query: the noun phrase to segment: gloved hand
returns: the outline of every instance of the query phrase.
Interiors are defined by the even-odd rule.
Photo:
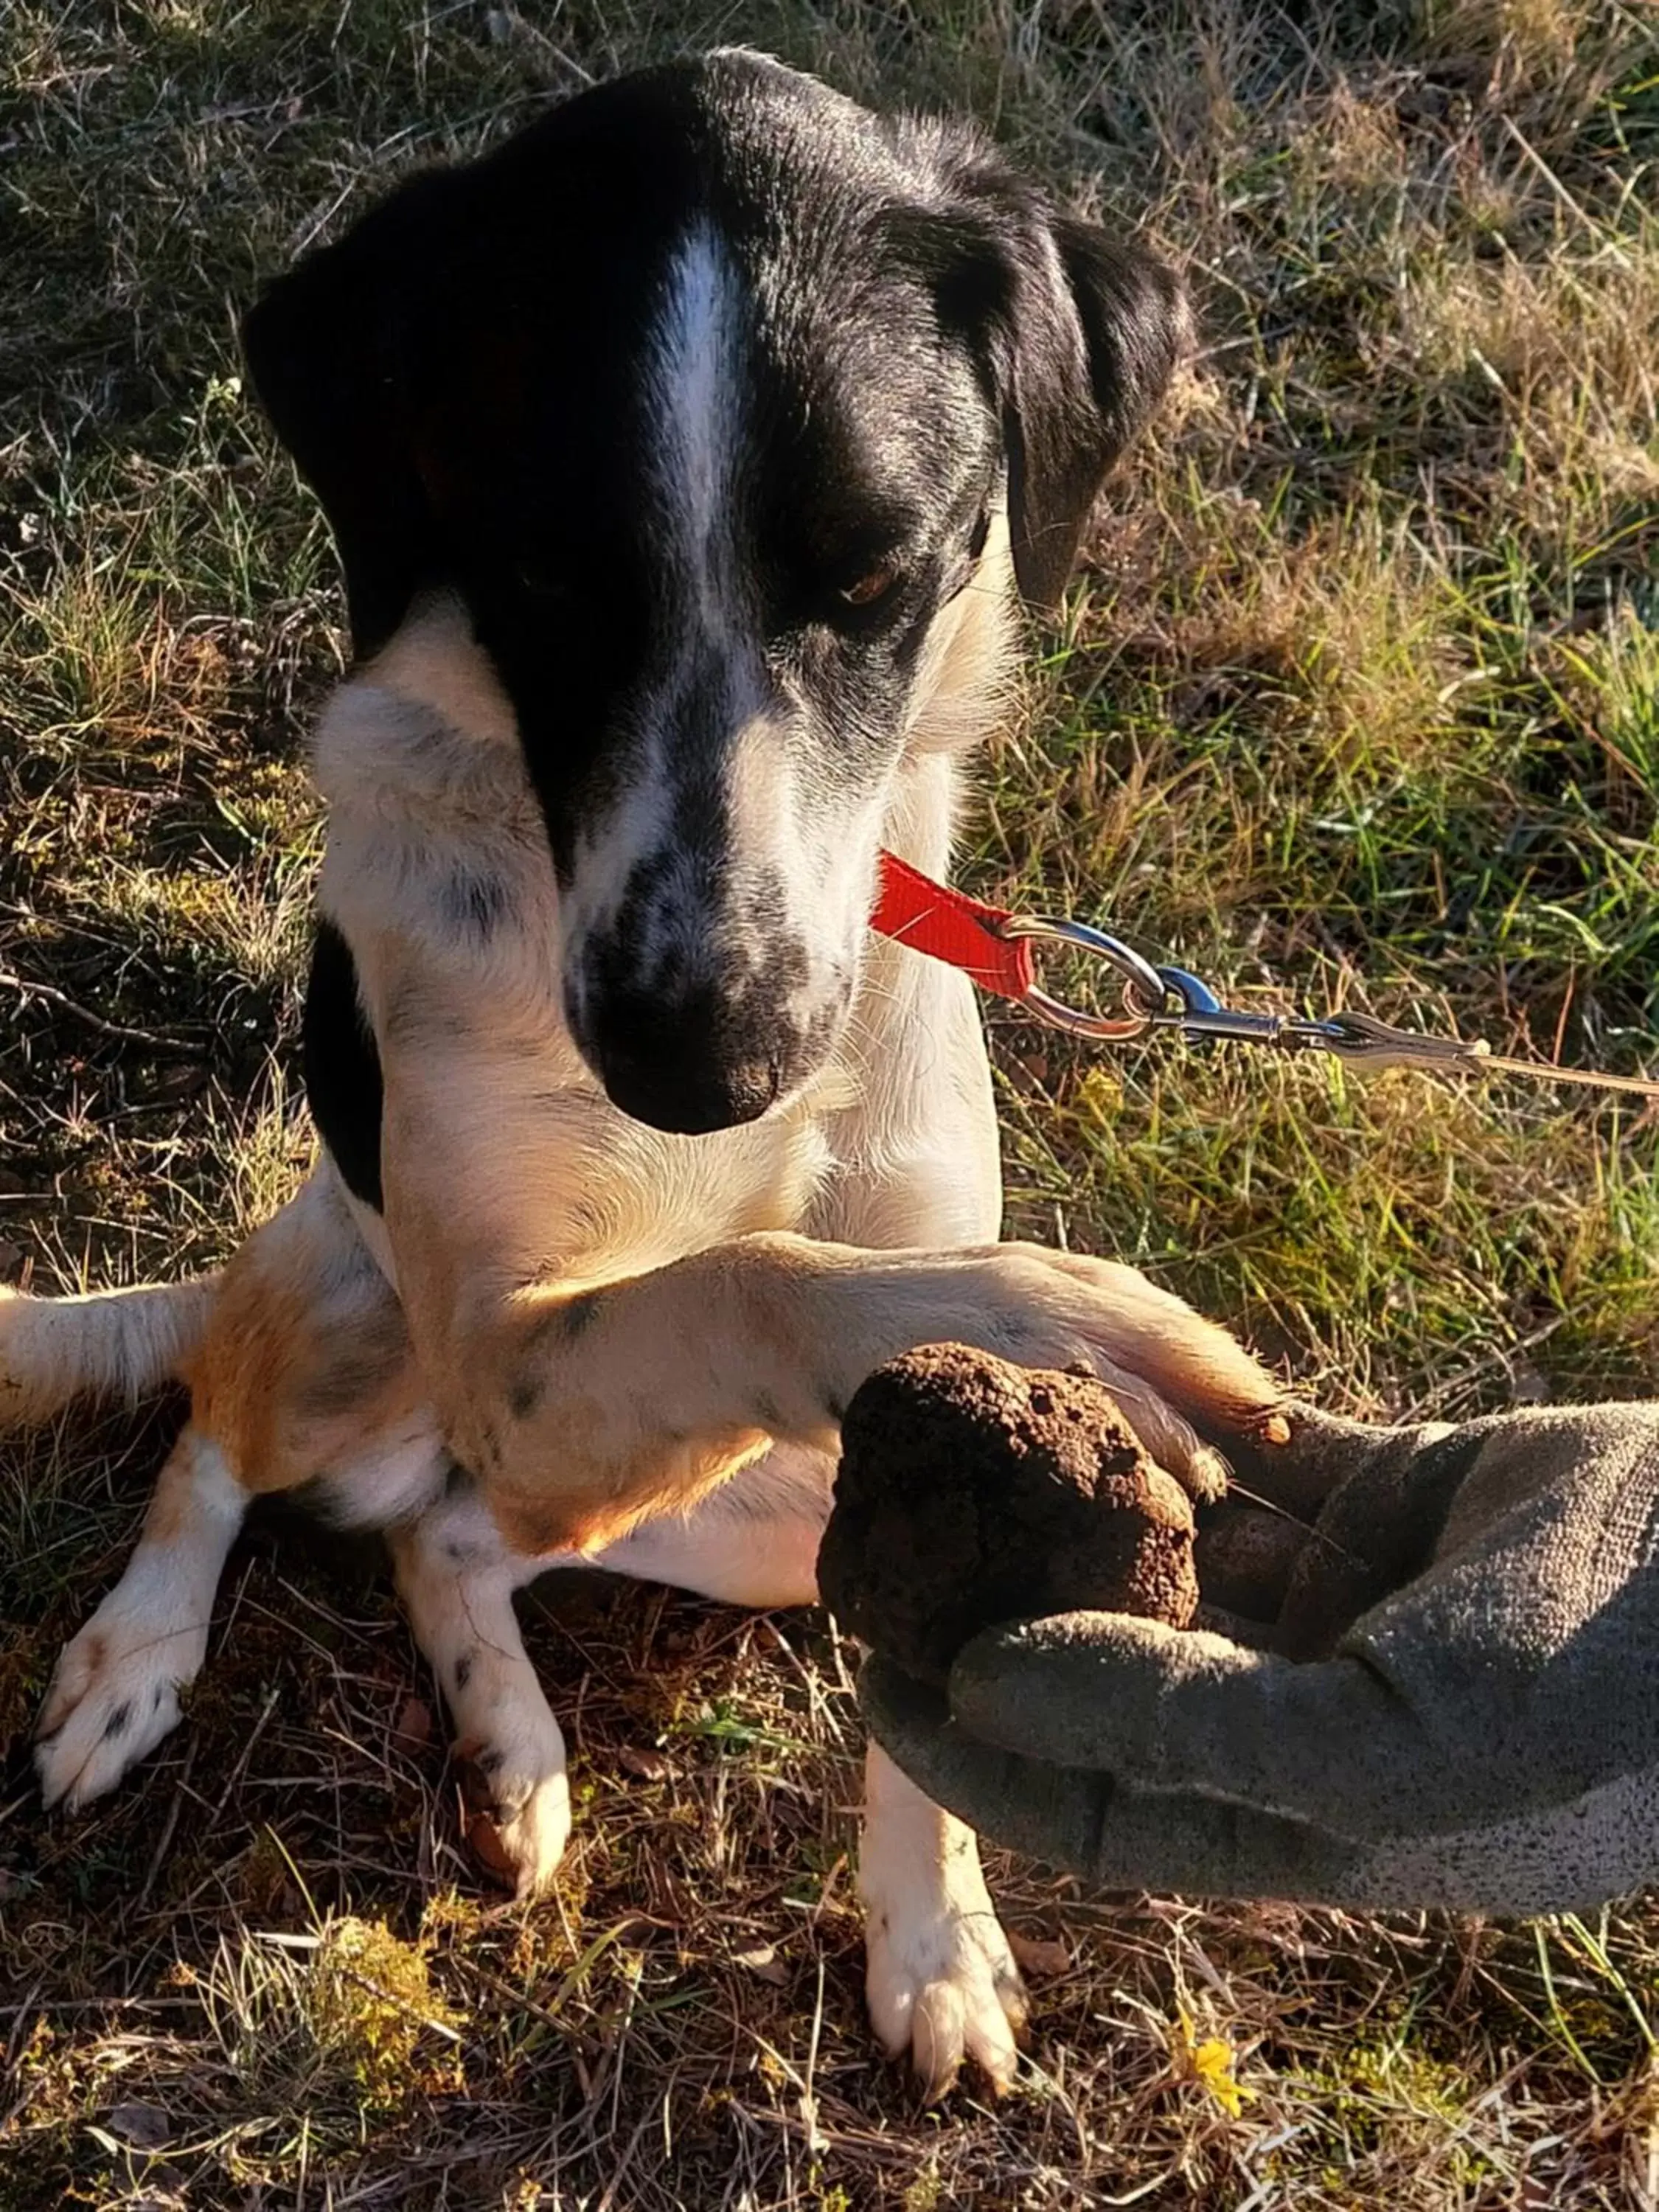
[[[987,1632],[958,1655],[945,1700],[873,1658],[860,1689],[874,1735],[922,1788],[987,1836],[1104,1885],[1217,1898],[1275,1898],[1376,1910],[1431,1907],[1505,1913],[1576,1909],[1659,1879],[1659,1404],[1522,1411],[1470,1422],[1387,1431],[1296,1413],[1288,1445],[1230,1446],[1241,1488],[1201,1531],[1197,1560],[1206,1603],[1228,1609],[1230,1633],[1179,1632],[1117,1614],[1077,1613]]]

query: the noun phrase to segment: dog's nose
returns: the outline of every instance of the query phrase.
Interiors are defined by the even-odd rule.
[[[611,1102],[628,1116],[665,1132],[692,1135],[708,1133],[756,1120],[766,1112],[781,1093],[784,1054],[767,1045],[750,1022],[725,1018],[712,1006],[692,1005],[670,1009],[643,1000],[608,1003],[593,1024],[589,1058]]]
[[[776,1066],[754,1062],[730,1066],[706,1065],[691,1054],[654,1054],[647,1060],[625,1049],[603,1051],[599,1073],[611,1102],[631,1118],[666,1133],[695,1135],[709,1133],[756,1120],[768,1109],[779,1092]]]

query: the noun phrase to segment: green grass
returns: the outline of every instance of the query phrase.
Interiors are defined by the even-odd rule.
[[[714,35],[767,46],[863,94],[966,106],[1087,204],[1146,227],[1193,271],[1206,349],[1112,495],[1060,634],[1036,641],[1027,705],[981,768],[969,866],[1009,899],[1097,916],[1252,1005],[1358,1006],[1538,1056],[1651,1069],[1659,1024],[1659,30],[1638,0],[1420,0],[1142,5],[1126,0],[790,0],[665,11],[592,0],[511,9],[381,0],[12,0],[0,47],[0,1276],[69,1285],[183,1272],[225,1250],[290,1187],[308,1140],[294,1106],[295,995],[320,826],[299,763],[305,720],[340,665],[339,610],[326,537],[239,384],[233,318],[259,282],[418,160],[472,150],[591,76]],[[1108,1910],[1038,1869],[995,1859],[993,1887],[1039,1961],[1033,2063],[1014,2099],[921,2114],[866,2043],[847,1859],[857,1769],[846,1658],[807,1618],[763,1623],[641,1589],[567,1595],[533,1619],[533,1649],[574,1741],[581,1824],[556,1900],[531,1914],[491,1902],[466,1859],[428,1691],[374,1560],[347,1567],[273,1527],[239,1552],[189,1723],[122,1793],[76,1823],[43,1822],[30,1795],[25,1735],[56,1648],[114,1575],[176,1408],[19,1446],[0,1468],[0,2204],[590,2208],[1259,2207],[1405,2212],[1659,2203],[1659,1916],[1516,1929],[1134,1900]],[[1234,1322],[1339,1407],[1452,1412],[1652,1385],[1659,1352],[1659,1123],[1630,1106],[1497,1079],[1479,1088],[1159,1047],[1088,1054],[994,1012],[1014,1226],[1137,1260]]]

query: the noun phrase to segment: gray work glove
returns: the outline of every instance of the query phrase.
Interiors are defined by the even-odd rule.
[[[876,1657],[866,1668],[860,1695],[873,1734],[922,1788],[991,1839],[1046,1859],[1100,1885],[1221,1898],[1275,1898],[1375,1910],[1431,1908],[1510,1913],[1583,1908],[1659,1878],[1659,1404],[1516,1412],[1458,1425],[1382,1431],[1297,1413],[1288,1445],[1228,1446],[1242,1486],[1278,1510],[1230,1500],[1200,1534],[1200,1585],[1233,1632],[1178,1631],[1110,1613],[1076,1613],[989,1632],[968,1644],[953,1666],[947,1703]]]

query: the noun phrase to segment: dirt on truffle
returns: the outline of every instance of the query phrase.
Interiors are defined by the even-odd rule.
[[[926,1346],[878,1369],[856,1392],[842,1426],[842,1464],[817,1566],[821,1595],[846,1629],[919,1679],[942,1684],[957,1650],[979,1630],[1012,1620],[1085,1608],[1125,1612],[1185,1628],[1198,1604],[1192,1506],[1178,1484],[1146,1456],[1109,1391],[1086,1371],[1030,1370],[958,1344]]]

